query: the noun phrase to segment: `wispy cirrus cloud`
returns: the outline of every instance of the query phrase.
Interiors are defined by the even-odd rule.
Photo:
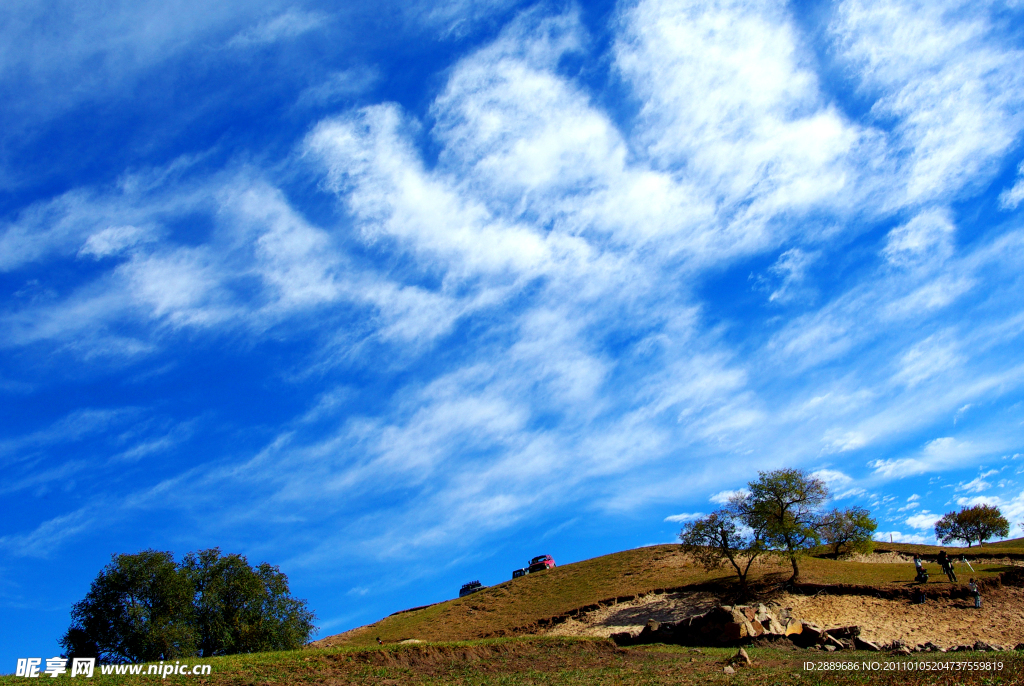
[[[294,38],[308,32],[319,29],[329,20],[329,16],[321,12],[298,10],[294,8],[290,8],[284,12],[264,21],[233,36],[227,43],[228,47],[235,48],[244,48],[260,46]]]

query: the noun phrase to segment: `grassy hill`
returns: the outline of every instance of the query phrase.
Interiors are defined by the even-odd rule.
[[[323,639],[303,650],[196,660],[212,667],[212,673],[203,677],[169,676],[161,682],[233,686],[277,684],[399,685],[530,686],[541,684],[568,686],[714,684],[890,684],[904,686],[948,684],[1020,684],[1024,658],[1018,653],[958,653],[948,659],[990,665],[984,669],[937,673],[901,667],[886,672],[838,671],[816,672],[804,670],[808,661],[878,662],[891,665],[930,659],[930,655],[898,657],[876,653],[847,652],[834,656],[782,647],[749,647],[754,664],[730,676],[723,669],[736,649],[692,648],[656,645],[619,648],[606,639],[517,635],[529,633],[541,620],[609,600],[631,598],[655,591],[683,587],[715,591],[725,596],[735,590],[734,577],[723,568],[709,573],[688,563],[676,545],[661,545],[619,552],[498,584],[473,595],[391,615],[372,625]],[[909,588],[914,572],[910,563],[858,562],[811,557],[801,561],[802,580],[809,587],[824,585],[896,590]],[[754,567],[750,576],[765,588],[789,578],[789,565],[773,559]],[[91,684],[154,684],[154,676],[100,675],[98,668]],[[939,548],[887,543],[879,549],[933,555]],[[977,562],[974,576],[989,579],[1008,569],[1005,565]],[[986,545],[983,549],[1006,553],[1024,552],[1023,540]],[[938,592],[950,587],[934,564],[932,586]],[[24,683],[23,678],[0,676],[0,685]],[[427,643],[401,644],[404,639],[417,639]],[[388,645],[377,647],[377,635]]]
[[[710,573],[689,563],[676,545],[659,545],[620,552],[570,564],[496,585],[466,597],[392,615],[368,626],[317,641],[317,647],[375,645],[377,636],[386,644],[411,639],[430,641],[456,641],[530,633],[540,621],[614,599],[625,599],[664,589],[695,586],[725,594],[735,591],[735,577],[725,566]],[[913,567],[907,563],[868,563],[810,557],[800,562],[802,582],[809,585],[841,585],[899,589],[908,587],[914,576]],[[789,564],[771,559],[751,570],[751,580],[782,582],[790,576]],[[1007,568],[998,564],[974,564],[975,576],[982,579],[996,576]],[[929,565],[932,576],[931,584],[938,590],[949,585],[935,565]],[[900,545],[900,552],[932,554],[927,546]]]

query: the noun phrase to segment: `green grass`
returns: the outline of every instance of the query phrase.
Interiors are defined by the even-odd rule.
[[[1024,658],[1018,653],[988,653],[924,654],[898,658],[880,653],[853,652],[833,653],[777,648],[747,648],[754,665],[740,668],[734,676],[725,675],[724,667],[737,650],[656,645],[621,649],[605,640],[528,637],[359,649],[337,648],[235,656],[209,659],[213,671],[209,677],[169,677],[163,681],[170,684],[188,683],[215,686],[251,686],[273,684],[408,684],[416,686],[521,686],[545,684],[556,686],[656,686],[674,684],[890,684],[904,686],[931,684],[1014,684],[1024,672]],[[1002,662],[1002,669],[973,672],[871,671],[852,670],[821,672],[804,670],[804,663],[877,663],[895,665],[933,660]],[[102,684],[153,684],[156,677],[115,677],[98,675],[86,683]],[[0,685],[26,683],[22,678],[0,677]],[[70,680],[66,677],[48,682]]]

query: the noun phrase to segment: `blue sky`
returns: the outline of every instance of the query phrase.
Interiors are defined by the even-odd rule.
[[[154,548],[178,553],[215,546],[279,565],[318,615],[323,637],[400,609],[452,597],[465,581],[500,582],[533,555],[550,552],[560,564],[675,537],[680,525],[766,469],[799,466],[828,480],[838,504],[871,508],[884,538],[929,542],[938,515],[978,501],[1000,505],[1020,537],[1024,501],[1024,8],[1019,2],[740,2],[512,3],[96,2],[12,0],[0,12],[0,459],[4,473],[0,543],[1,671],[13,670],[16,657],[55,655],[70,610],[111,554]]]

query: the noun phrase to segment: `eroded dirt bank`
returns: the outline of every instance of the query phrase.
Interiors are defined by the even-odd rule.
[[[879,643],[901,640],[911,645],[930,641],[943,647],[982,641],[1011,646],[1024,642],[1024,588],[1004,587],[986,592],[981,610],[975,609],[970,599],[930,598],[925,605],[916,605],[902,599],[890,600],[861,595],[808,595],[785,594],[775,597],[772,604],[791,610],[791,615],[803,621],[827,628],[854,625],[861,626],[863,638]],[[654,594],[594,611],[582,617],[570,619],[545,631],[545,635],[606,637],[621,631],[639,632],[650,618],[665,622],[676,622],[714,607],[720,601],[711,593],[675,593],[663,595]]]

